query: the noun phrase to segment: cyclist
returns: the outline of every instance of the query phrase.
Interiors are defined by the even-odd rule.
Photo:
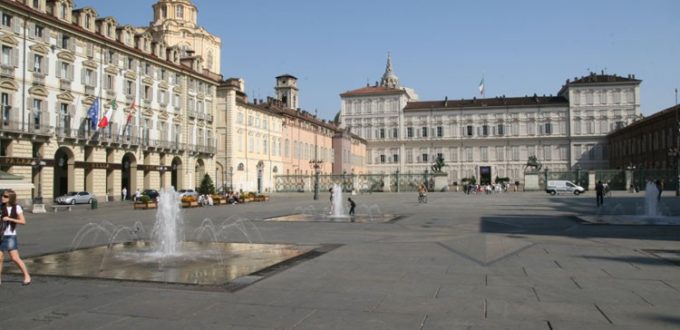
[[[427,191],[428,191],[426,187],[423,183],[421,183],[418,188],[418,199],[419,203],[426,203],[427,201]]]

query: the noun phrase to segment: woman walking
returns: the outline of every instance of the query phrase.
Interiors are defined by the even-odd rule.
[[[21,271],[24,277],[22,285],[27,285],[31,284],[31,278],[24,263],[19,256],[16,229],[17,224],[23,225],[26,223],[22,208],[16,202],[17,196],[13,190],[5,190],[1,197],[2,203],[1,218],[2,222],[0,226],[4,231],[0,233],[2,236],[0,247],[0,276],[2,272],[2,265],[6,251],[12,260]]]

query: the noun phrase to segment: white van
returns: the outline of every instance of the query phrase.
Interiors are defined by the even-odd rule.
[[[549,180],[546,188],[546,192],[553,195],[564,192],[573,193],[574,195],[578,195],[586,191],[584,188],[573,183],[573,182],[566,180]]]

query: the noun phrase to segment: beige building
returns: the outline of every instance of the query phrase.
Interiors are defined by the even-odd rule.
[[[315,172],[317,167],[322,175],[348,173],[365,174],[366,142],[355,135],[342,131],[333,123],[319,119],[314,115],[298,108],[299,94],[296,77],[287,74],[276,77],[276,97],[270,97],[265,100],[247,100],[243,79],[231,78],[221,83],[218,89],[217,126],[218,145],[217,149],[216,166],[217,176],[225,187],[237,190],[263,192],[281,190],[277,185],[277,176],[288,176],[293,185],[302,189],[310,189],[309,179]],[[343,149],[339,155],[334,148]]]
[[[231,78],[223,82],[218,89],[218,122],[217,133],[219,137],[217,159],[217,170],[223,186],[229,190],[255,191],[260,193],[273,191],[274,175],[283,170],[281,149],[283,124],[283,118],[260,104],[248,103],[247,96],[244,92],[244,82],[240,79]]]
[[[150,27],[141,29],[148,31],[153,37],[154,41],[173,47],[178,48],[180,57],[190,57],[195,56],[201,60],[200,65],[202,69],[207,70],[212,73],[220,74],[221,70],[221,38],[211,34],[203,28],[198,25],[198,10],[191,0],[160,0],[153,6],[154,18]]]
[[[32,180],[36,188],[31,191],[18,191],[22,200],[41,195],[47,200],[70,191],[92,191],[102,202],[107,195],[120,198],[123,186],[130,194],[138,189],[170,187],[191,188],[197,186],[203,173],[213,173],[215,148],[213,110],[218,79],[202,70],[198,59],[180,57],[178,51],[154,40],[151,35],[120,24],[114,17],[99,18],[94,8],[73,9],[71,0],[1,1],[0,48],[2,52],[0,67],[0,100],[2,107],[0,114],[0,170]],[[98,128],[99,121],[110,113],[109,124],[104,128]]]

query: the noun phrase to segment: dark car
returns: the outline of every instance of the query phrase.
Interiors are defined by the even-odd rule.
[[[157,203],[159,200],[159,193],[157,190],[153,189],[145,189],[142,193],[142,195],[146,195],[149,196],[152,201],[156,201]]]

